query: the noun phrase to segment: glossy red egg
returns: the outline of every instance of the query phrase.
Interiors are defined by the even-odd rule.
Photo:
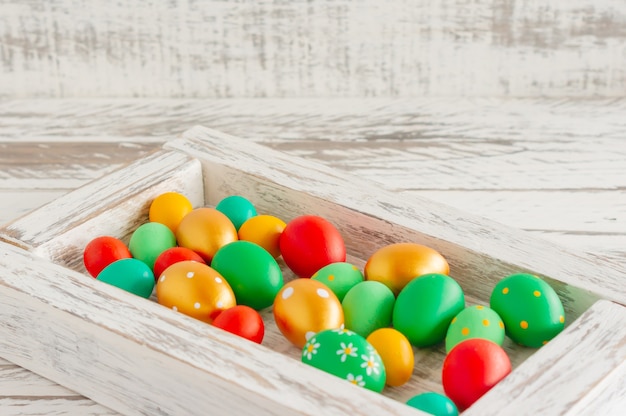
[[[221,312],[213,321],[213,325],[234,334],[259,344],[262,342],[264,335],[264,323],[260,314],[254,309],[245,305],[238,305]]]
[[[185,261],[194,261],[207,264],[206,263],[203,258],[198,254],[192,250],[184,247],[172,247],[162,252],[156,259],[154,265],[154,272],[155,280],[157,280],[161,273],[171,265],[178,262]]]
[[[83,259],[84,265],[89,274],[95,278],[108,265],[118,260],[132,257],[127,245],[117,238],[108,236],[101,236],[90,241],[86,246],[83,253]]]

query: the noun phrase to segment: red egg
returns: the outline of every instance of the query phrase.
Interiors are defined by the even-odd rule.
[[[221,312],[213,321],[213,325],[234,334],[259,344],[262,342],[264,335],[264,323],[260,314],[254,309],[245,305],[238,305]]]
[[[310,215],[304,215],[296,218],[289,222],[281,234],[279,242],[280,251],[287,266],[298,276],[302,278],[310,278],[316,271],[329,264],[337,262],[346,262],[346,248],[342,237],[338,230],[328,221],[318,216]]]
[[[95,278],[107,266],[117,260],[133,257],[132,256],[127,246],[120,240],[114,237],[106,236],[101,236],[90,241],[86,246],[83,253],[83,259],[85,267],[89,274]]]
[[[163,271],[173,264],[182,261],[194,261],[202,263],[206,263],[201,256],[192,250],[184,247],[172,247],[162,252],[156,259],[154,265],[154,274],[156,281]]]
[[[470,406],[511,372],[511,363],[505,351],[497,343],[484,339],[476,338],[463,341],[450,350],[443,363],[442,376],[442,382],[445,393],[457,406],[462,411]]]

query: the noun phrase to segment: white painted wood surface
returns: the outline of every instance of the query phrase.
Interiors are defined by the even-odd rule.
[[[380,190],[374,199],[360,180],[347,180],[335,170],[315,165],[248,144],[244,146],[228,136],[198,128],[185,134],[192,142],[171,141],[168,146],[186,151],[202,160],[205,172],[211,172],[205,179],[206,202],[213,203],[226,194],[246,191],[261,209],[273,210],[288,219],[296,213],[313,209],[336,222],[347,237],[348,248],[363,261],[376,244],[406,238],[422,240],[439,249],[448,257],[453,266],[452,275],[459,279],[469,295],[469,302],[484,303],[488,295],[486,288],[511,269],[511,258],[515,267],[532,267],[541,273],[591,289],[603,297],[608,297],[624,303],[623,266],[607,264],[564,250],[523,234],[435,204],[435,213],[419,208],[425,201],[402,199],[403,205],[393,194]],[[112,226],[109,217],[116,217],[84,198],[102,201],[102,196],[112,193],[105,187],[120,187],[119,198],[123,200],[129,195],[141,200],[137,192],[145,182],[141,175],[151,176],[150,171],[131,166],[129,175],[118,175],[116,180],[106,178],[91,186],[93,194],[80,189],[67,196],[64,202],[55,202],[41,211],[56,214],[26,217],[9,226],[7,234],[13,239],[24,239],[33,250],[52,257],[56,261],[78,267],[76,247],[69,239],[84,238],[88,230],[103,230],[97,224]],[[569,311],[568,322],[589,306],[590,301],[575,289],[552,281],[563,298]],[[425,368],[429,368],[426,384],[417,382],[421,389],[434,387],[442,351],[432,351],[425,355],[418,353],[419,374],[424,377]],[[527,362],[521,364],[527,356],[527,351],[508,345],[515,366],[529,371]],[[40,372],[50,370],[25,361],[13,352],[10,359]],[[406,399],[416,391],[398,389],[387,394],[393,397]],[[619,341],[612,350],[610,342],[606,347],[617,360],[624,359]],[[78,215],[85,219],[73,234],[65,231],[75,227],[69,221]],[[33,284],[29,281],[9,278],[7,288]],[[611,368],[609,363],[598,368],[598,377],[604,379]],[[67,383],[76,382],[62,377],[67,374],[49,373],[50,378]],[[587,278],[593,267],[602,280],[599,284]],[[94,397],[88,386],[76,386],[79,391]],[[593,402],[586,391],[578,391],[577,397]],[[611,386],[595,392],[599,395],[615,392]],[[38,291],[31,288],[27,292],[41,293],[44,299],[52,289]],[[339,209],[331,204],[323,203],[323,198],[340,202]],[[398,225],[394,227],[375,219],[379,216]],[[379,239],[371,241],[371,229],[378,230]],[[3,265],[18,275],[17,268],[5,261]],[[268,175],[277,182],[277,187],[262,178]],[[550,409],[562,409],[565,403],[558,401]],[[569,357],[566,368],[576,363],[576,357]],[[347,207],[356,207],[360,215],[351,214]],[[447,229],[447,220],[456,226],[454,232]],[[37,235],[32,231],[45,229],[49,232]],[[57,301],[46,299],[45,304],[58,305]],[[67,201],[76,201],[75,212]],[[294,353],[287,348],[283,352],[294,357]],[[90,317],[72,308],[72,313]],[[135,222],[131,221],[125,224],[130,230]],[[272,350],[283,350],[285,342],[282,348],[271,345]],[[47,350],[45,346],[24,347]],[[346,180],[350,186],[351,192],[345,191]],[[208,152],[204,140],[212,143]],[[617,307],[617,315],[623,314],[623,308]],[[539,355],[543,356],[549,349],[541,349]],[[108,317],[99,323],[109,325]],[[128,183],[139,183],[134,190]],[[54,250],[41,249],[46,246],[58,248]],[[411,232],[411,228],[420,229],[420,233]],[[144,206],[145,202],[130,205]],[[374,215],[360,217],[368,212]],[[268,162],[275,169],[268,169]],[[145,196],[154,192],[151,188]]]
[[[519,0],[395,0],[289,1],[249,0],[205,1],[183,0],[148,2],[133,0],[97,4],[78,0],[1,0],[0,5],[0,97],[254,97],[357,96],[623,96],[626,91],[626,3],[612,0],[525,1]]]

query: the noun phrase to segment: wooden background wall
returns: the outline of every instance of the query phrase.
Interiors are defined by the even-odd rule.
[[[0,0],[0,97],[234,97],[375,96],[623,96],[626,92],[626,13],[623,0],[224,0],[142,0],[112,1],[69,0]]]

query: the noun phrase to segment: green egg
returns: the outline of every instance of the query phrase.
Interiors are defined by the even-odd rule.
[[[345,296],[342,302],[342,306],[344,314],[344,322],[346,328],[366,338],[368,336],[377,329],[390,326],[392,318],[393,309],[395,301],[395,297],[391,289],[381,282],[375,281],[362,281],[351,288]]]
[[[538,277],[530,274],[521,273],[511,275],[498,282],[492,292],[490,299],[490,307],[498,313],[504,322],[506,333],[514,342],[530,347],[540,347],[544,345],[562,331],[564,327],[564,309],[560,299],[550,285]]]
[[[445,340],[446,348],[447,353],[457,344],[467,339],[476,338],[480,338],[489,340],[501,346],[504,340],[505,332],[503,321],[495,311],[488,307],[478,305],[464,308],[451,322],[448,328]]]
[[[177,245],[174,233],[165,225],[155,222],[149,222],[138,227],[131,236],[129,243],[129,250],[134,258],[142,261],[152,269],[157,258],[162,252]]]
[[[393,327],[405,335],[415,347],[428,347],[443,341],[449,325],[452,320],[465,306],[464,294],[459,284],[452,278],[446,275],[436,273],[423,275],[412,280],[401,290],[396,300],[393,312]]]
[[[458,410],[455,404],[447,397],[435,392],[426,392],[415,396],[408,400],[406,404],[417,409],[435,416],[458,416]]]
[[[342,301],[348,291],[357,284],[364,281],[364,276],[358,267],[346,262],[336,262],[325,266],[318,270],[311,278],[311,279],[320,281],[330,288],[335,294],[340,301]]]
[[[238,195],[233,195],[222,199],[216,206],[215,209],[221,212],[229,218],[237,230],[238,231],[242,224],[249,219],[257,215],[257,212],[253,204],[247,199]]]
[[[385,386],[386,374],[382,359],[374,348],[366,339],[354,332],[343,328],[330,329],[319,332],[308,339],[302,350],[302,362],[346,380],[358,386],[377,392],[381,392]]]
[[[276,295],[284,284],[282,272],[276,260],[264,248],[254,243],[240,240],[228,244],[220,248],[215,254],[211,262],[210,266],[223,276],[230,285],[235,295],[238,304],[246,305],[258,310],[271,306]]]
[[[125,258],[113,262],[103,269],[98,275],[96,279],[114,286],[144,298],[150,298],[155,284],[153,272],[144,262],[133,258]]]

